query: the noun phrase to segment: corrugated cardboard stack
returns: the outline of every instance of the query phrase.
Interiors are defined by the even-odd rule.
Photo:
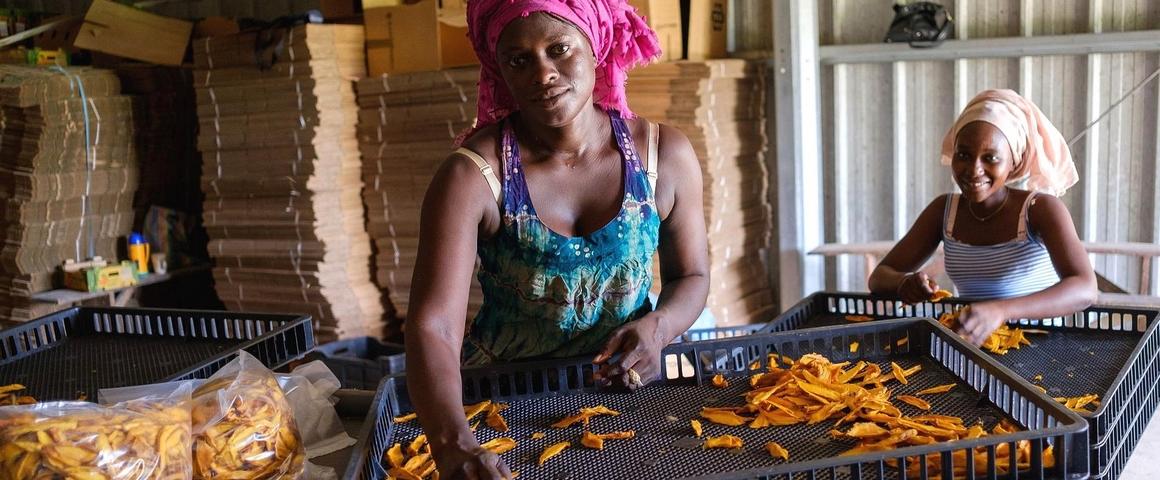
[[[200,129],[199,147],[203,153],[204,221],[211,240],[208,249],[217,262],[214,273],[218,294],[227,307],[235,310],[295,312],[313,315],[316,335],[323,341],[346,336],[381,335],[383,311],[380,293],[370,279],[371,244],[365,228],[359,153],[355,133],[357,113],[352,81],[365,74],[362,26],[307,25],[264,33],[271,41],[258,43],[256,32],[194,41],[195,71]],[[271,53],[276,61],[263,71],[255,66],[255,57],[270,58]],[[279,44],[279,49],[255,54],[255,44]]]
[[[400,319],[407,315],[411,280],[417,251],[421,202],[428,186],[438,167],[451,151],[455,137],[473,123],[476,107],[478,68],[470,67],[433,72],[411,73],[369,78],[359,82],[359,140],[364,160],[363,167],[364,196],[368,211],[368,229],[375,240],[376,282],[386,291]],[[477,311],[483,298],[474,279],[468,311],[471,316]]]
[[[773,308],[774,298],[770,285],[766,254],[771,242],[772,210],[768,200],[768,171],[765,164],[768,146],[765,134],[765,86],[764,69],[741,60],[712,60],[703,62],[673,62],[657,64],[631,71],[628,86],[628,100],[634,112],[648,119],[677,127],[688,136],[701,162],[704,185],[705,215],[709,238],[712,284],[707,304],[721,327],[765,321]]]
[[[30,302],[29,295],[53,288],[53,274],[64,260],[99,256],[115,260],[118,240],[128,234],[133,222],[132,199],[138,181],[133,145],[131,98],[120,94],[120,84],[113,72],[88,68],[70,68],[61,70],[16,66],[0,66],[0,198],[3,202],[0,220],[4,241],[0,255],[0,317],[10,321],[23,321],[49,313],[56,308]]]

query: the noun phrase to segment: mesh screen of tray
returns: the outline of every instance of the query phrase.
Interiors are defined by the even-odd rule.
[[[1017,350],[1013,349],[1004,355],[991,354],[992,358],[1037,385],[1044,387],[1049,395],[1055,397],[1071,397],[1097,393],[1102,398],[1110,391],[1117,376],[1125,367],[1141,338],[1141,333],[1106,331],[1048,330],[1047,334],[1030,333],[1026,335],[1031,344]],[[809,319],[801,328],[849,324],[843,315],[822,315]],[[1040,329],[1040,327],[1026,327],[1030,329]],[[1036,380],[1036,376],[1042,376],[1042,380]]]
[[[749,390],[748,375],[729,376],[730,388],[720,389],[710,386],[653,385],[634,394],[580,394],[514,402],[503,413],[511,431],[501,434],[481,422],[475,434],[481,443],[499,437],[511,437],[517,441],[517,448],[501,456],[513,471],[519,471],[521,479],[673,478],[703,476],[771,467],[787,462],[771,458],[764,448],[765,442],[776,441],[790,452],[790,463],[834,457],[853,447],[852,443],[832,439],[828,433],[833,428],[834,420],[808,425],[782,426],[756,429],[718,425],[699,418],[701,406],[737,406],[745,404],[741,394]],[[908,416],[934,413],[961,417],[968,426],[981,421],[988,429],[1008,416],[932,359],[915,357],[893,359],[906,368],[921,363],[923,367],[905,386],[893,381],[887,385],[894,395],[913,393],[926,388],[951,383],[959,384],[949,393],[923,396],[934,408],[927,413],[902,402],[894,402]],[[553,429],[549,425],[586,407],[604,405],[620,412],[620,416],[600,416],[592,419],[589,428],[594,434],[635,429],[637,438],[606,441],[603,452],[584,448],[579,443],[583,428],[578,424],[566,429]],[[744,439],[744,448],[739,451],[719,449],[703,450],[693,434],[689,422],[692,418],[701,420],[705,436],[734,435]],[[398,426],[389,444],[410,441],[421,433],[417,420]],[[544,447],[563,441],[571,441],[573,445],[541,467],[535,464]],[[530,439],[533,432],[543,432],[547,437],[537,440]],[[879,364],[889,372],[889,360]],[[849,472],[839,471],[839,478],[849,477]]]
[[[91,401],[96,401],[98,389],[160,382],[226,351],[236,350],[245,340],[217,339],[213,340],[97,334],[67,337],[54,346],[30,356],[0,366],[0,384],[19,383],[28,388],[23,394],[30,395],[41,401],[74,400],[83,393]]]

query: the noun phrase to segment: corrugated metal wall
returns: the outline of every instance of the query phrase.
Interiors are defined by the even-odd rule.
[[[826,213],[826,242],[846,243],[898,239],[935,195],[953,190],[948,169],[938,163],[939,142],[962,105],[978,91],[988,88],[1013,88],[1035,101],[1069,139],[1160,66],[1160,54],[1128,53],[1076,56],[830,65],[822,67],[822,121]],[[1160,242],[1157,141],[1160,82],[1154,81],[1128,99],[1072,147],[1082,182],[1063,196],[1083,240],[1092,241]],[[1153,0],[962,0],[941,2],[956,16],[958,38],[1003,37],[1160,29],[1160,2]],[[819,0],[821,45],[879,43],[893,16],[891,0]],[[827,287],[848,290],[865,290],[865,273],[860,259],[852,257],[827,264]],[[1132,292],[1138,288],[1139,265],[1134,259],[1094,258],[1097,271]],[[752,18],[751,6],[741,5],[736,18]],[[748,44],[738,36],[737,47],[742,50]]]

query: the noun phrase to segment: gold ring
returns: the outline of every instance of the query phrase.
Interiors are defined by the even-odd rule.
[[[630,367],[627,371],[629,378],[631,384],[636,387],[643,387],[644,385],[640,376],[636,371],[631,368]]]

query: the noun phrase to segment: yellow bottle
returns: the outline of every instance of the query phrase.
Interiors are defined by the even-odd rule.
[[[130,260],[136,263],[138,272],[141,276],[149,272],[150,246],[141,234],[135,232],[130,235],[128,243],[128,253]]]

